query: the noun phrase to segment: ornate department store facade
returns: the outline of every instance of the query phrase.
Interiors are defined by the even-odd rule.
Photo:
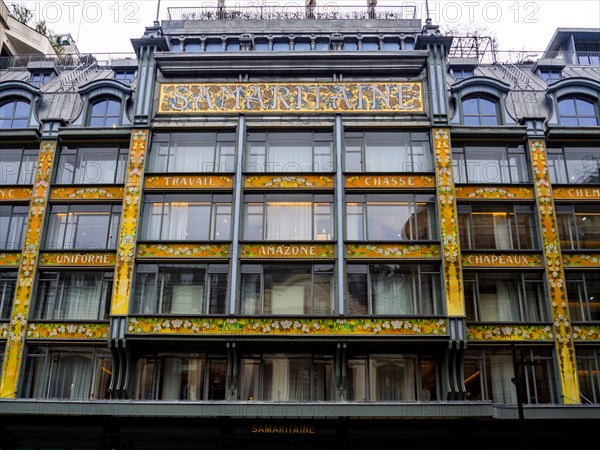
[[[600,408],[600,30],[558,29],[545,51],[517,62],[509,55],[472,45],[468,38],[445,36],[429,21],[422,23],[411,7],[307,7],[295,8],[176,8],[132,41],[135,55],[6,56],[0,65],[0,449],[312,449],[319,450],[395,448],[429,450],[452,444],[470,448],[556,448],[596,434]]]

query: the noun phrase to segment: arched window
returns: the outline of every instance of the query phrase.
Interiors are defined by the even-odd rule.
[[[475,97],[470,97],[462,101],[463,123],[464,125],[485,126],[491,126],[498,125],[498,107],[497,102],[485,97],[477,96]]]
[[[560,100],[558,103],[558,112],[560,125],[565,126],[599,126],[598,115],[594,103],[588,100],[581,98],[573,97]]]
[[[19,100],[10,100],[0,105],[0,129],[21,128],[25,128],[29,125],[30,109],[30,103],[25,100],[17,99]]]
[[[120,122],[121,108],[121,101],[114,99],[102,99],[93,103],[90,110],[89,121],[89,126],[94,127],[111,127],[118,126]]]

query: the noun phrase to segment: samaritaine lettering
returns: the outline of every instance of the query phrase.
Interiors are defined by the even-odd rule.
[[[251,428],[251,432],[254,434],[316,434],[316,431],[314,425],[253,425]]]

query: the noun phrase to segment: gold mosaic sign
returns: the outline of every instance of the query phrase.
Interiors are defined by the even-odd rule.
[[[74,340],[107,339],[109,335],[109,325],[97,323],[66,323],[62,324],[50,323],[29,323],[27,331],[27,339],[43,339]]]
[[[392,189],[407,188],[413,189],[420,188],[435,188],[435,181],[433,176],[421,175],[354,175],[347,176],[345,185],[347,189],[362,188]]]
[[[30,200],[32,193],[32,188],[6,187],[0,187],[0,201]]]
[[[464,186],[456,186],[456,195],[458,199],[463,200],[491,199],[498,200],[533,200],[533,189],[529,187],[518,187],[512,186],[500,187]]]
[[[493,341],[554,341],[553,330],[551,326],[537,325],[480,325],[476,326],[471,326],[467,327],[466,336],[468,341],[482,341],[486,342]]]
[[[581,200],[600,201],[600,187],[553,187],[553,195],[555,200]]]
[[[21,253],[0,253],[0,266],[13,267],[18,267],[20,262],[21,257]]]
[[[41,143],[39,156],[33,188],[28,221],[18,275],[18,282],[16,287],[15,298],[10,321],[0,388],[0,398],[14,398],[16,395],[18,379],[22,360],[27,321],[38,261],[38,255],[49,193],[50,182],[56,147],[56,142],[46,142]]]
[[[330,82],[312,83],[303,82],[291,83],[195,83],[161,84],[158,114],[201,114],[214,113],[218,114],[229,113],[237,114],[248,113],[292,113],[296,114],[309,113],[341,112],[352,113],[423,113],[423,83],[419,82],[381,82],[377,83],[363,82],[334,83]]]
[[[115,265],[116,255],[113,253],[96,253],[66,252],[64,253],[43,253],[40,258],[40,265],[43,266],[81,267],[112,267]]]
[[[66,200],[70,201],[83,200],[93,200],[100,201],[107,200],[111,201],[123,199],[124,191],[123,187],[119,186],[111,186],[107,187],[61,187],[52,189],[50,198],[53,200]]]
[[[194,175],[190,176],[152,176],[145,179],[145,188],[148,189],[231,189],[233,185],[233,179],[229,176],[203,175]]]
[[[346,249],[346,257],[352,259],[380,259],[384,258],[395,259],[440,259],[440,249],[439,245],[390,244],[347,244]]]
[[[449,129],[433,129],[436,173],[438,192],[438,204],[440,216],[440,221],[444,278],[446,289],[446,299],[448,315],[452,317],[465,317],[465,312],[462,283],[461,255],[458,234],[456,197],[453,178],[451,149]]]
[[[228,258],[230,253],[229,248],[229,244],[202,244],[198,245],[190,244],[139,244],[137,252],[138,258],[153,259],[161,259],[176,258],[180,259],[187,258]]]
[[[312,189],[320,188],[331,189],[334,187],[334,181],[332,176],[314,176],[310,175],[300,176],[291,175],[279,176],[249,176],[245,178],[245,188],[248,189],[256,188],[265,189],[281,189],[290,188],[299,189],[303,188]]]
[[[462,263],[463,267],[492,267],[496,268],[511,267],[523,268],[532,267],[542,267],[542,254],[501,253],[462,253]]]
[[[573,340],[566,292],[565,279],[561,255],[557,224],[551,182],[549,176],[545,142],[541,140],[530,140],[529,142],[538,211],[538,217],[541,228],[547,278],[547,283],[552,312],[557,357],[559,364],[561,383],[565,403],[572,403],[576,399],[580,398]]]
[[[307,259],[330,258],[334,257],[334,244],[245,244],[242,245],[241,258],[291,259]]]
[[[563,265],[567,267],[600,267],[600,253],[596,253],[580,254],[575,253],[571,254],[563,253],[562,256],[563,261]]]

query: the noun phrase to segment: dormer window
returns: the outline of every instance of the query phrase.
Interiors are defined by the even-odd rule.
[[[456,81],[460,81],[464,79],[469,78],[474,76],[474,69],[472,68],[452,68],[451,71],[452,76]]]
[[[498,125],[498,109],[497,102],[485,97],[479,96],[466,98],[462,101],[463,121],[464,125],[485,126],[493,126]]]
[[[560,125],[565,126],[598,126],[599,124],[597,111],[594,103],[586,99],[578,97],[561,99],[558,103],[558,112]]]
[[[600,65],[600,42],[576,42],[575,45],[577,56],[578,63],[582,65]]]
[[[540,77],[546,81],[549,84],[562,79],[562,71],[559,69],[540,69],[539,73]]]
[[[0,129],[25,128],[29,125],[29,121],[31,105],[28,101],[20,99],[13,99],[15,100],[10,100],[0,105]]]
[[[121,102],[116,99],[102,99],[93,103],[91,107],[89,119],[89,127],[114,127],[119,125],[121,110]]]
[[[41,87],[49,81],[52,77],[52,73],[50,72],[35,72],[31,74],[30,80],[30,84],[31,84],[36,87],[40,88]]]
[[[115,70],[114,75],[114,79],[128,85],[135,79],[136,71],[134,70]]]

